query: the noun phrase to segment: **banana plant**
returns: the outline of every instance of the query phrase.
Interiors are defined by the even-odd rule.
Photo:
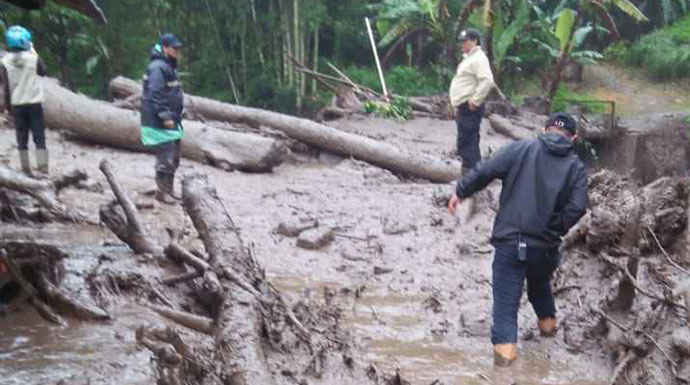
[[[378,30],[383,36],[377,44],[380,47],[389,47],[382,60],[384,66],[396,50],[414,38],[425,37],[430,37],[434,40],[444,44],[450,40],[450,30],[448,6],[448,0],[384,0],[381,4],[371,7],[378,11],[376,26]]]
[[[617,35],[617,30],[608,9],[613,6],[617,8],[638,22],[645,22],[649,19],[629,0],[573,0],[573,1],[562,1],[563,8],[556,24],[556,34],[561,44],[559,57],[555,65],[547,96],[548,103],[551,103],[555,95],[561,80],[562,71],[566,63],[571,57],[571,52],[576,42],[575,38],[581,21],[585,12],[592,13],[602,18],[608,25],[614,36]],[[574,8],[566,8],[572,4]]]
[[[500,7],[496,7],[497,12],[494,12],[491,28],[491,52],[490,56],[493,60],[492,64],[496,81],[499,81],[506,65],[511,64],[518,64],[522,61],[519,56],[513,56],[509,55],[509,50],[519,38],[520,33],[530,22],[531,8],[528,1],[523,1],[518,4],[518,8],[514,19],[506,25],[505,17],[500,12]]]

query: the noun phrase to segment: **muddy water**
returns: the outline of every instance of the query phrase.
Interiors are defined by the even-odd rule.
[[[68,326],[62,327],[47,322],[27,303],[13,303],[11,309],[19,309],[0,316],[0,385],[55,384],[62,379],[71,384],[151,384],[153,378],[149,360],[150,352],[137,348],[134,338],[136,328],[148,321],[156,320],[158,316],[133,303],[113,303],[110,312],[114,317],[113,322],[83,322],[67,318]],[[67,272],[62,283],[63,288],[78,297],[87,298],[85,276],[98,266],[100,255],[107,255],[113,258],[127,258],[132,255],[125,246],[93,246],[114,240],[102,228],[90,226],[78,227],[66,227],[58,225],[38,231],[41,241],[69,248],[70,258],[63,261]],[[3,239],[19,241],[34,237],[20,228],[3,230]]]
[[[136,348],[133,331],[147,319],[154,319],[154,315],[148,314],[136,305],[126,305],[116,310],[116,320],[113,324],[84,323],[73,321],[66,327],[59,327],[46,323],[30,306],[23,306],[22,311],[5,316],[0,321],[4,326],[0,332],[0,384],[6,385],[45,384],[55,384],[61,380],[76,384],[152,384],[152,372],[149,362],[150,352]]]
[[[507,384],[511,379],[522,385],[539,384],[562,385],[599,385],[607,383],[605,373],[589,369],[581,364],[575,365],[566,358],[555,355],[553,351],[559,348],[557,340],[550,339],[520,342],[521,358],[509,369],[494,369],[491,345],[487,336],[477,337],[439,336],[426,330],[426,316],[423,303],[428,296],[416,294],[404,294],[393,291],[386,287],[368,287],[356,298],[351,293],[342,295],[344,288],[333,282],[320,282],[298,277],[272,276],[271,279],[277,287],[287,293],[304,293],[304,290],[321,295],[325,287],[338,293],[338,303],[345,308],[345,324],[353,330],[364,346],[366,352],[363,361],[372,363],[387,373],[392,373],[399,369],[402,377],[415,385],[428,385],[437,380],[444,384]]]

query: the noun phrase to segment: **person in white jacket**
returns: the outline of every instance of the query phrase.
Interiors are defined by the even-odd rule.
[[[31,33],[22,26],[11,26],[5,34],[8,51],[0,61],[0,82],[4,83],[3,89],[5,96],[1,99],[4,104],[0,110],[4,110],[9,108],[14,118],[21,168],[25,174],[32,175],[30,164],[28,148],[29,132],[32,135],[36,150],[37,171],[45,176],[49,173],[48,154],[46,146],[42,105],[44,97],[39,77],[45,75],[45,65],[33,47],[31,40]]]
[[[479,144],[479,130],[484,111],[484,101],[494,85],[494,80],[489,61],[486,55],[481,49],[479,32],[473,29],[468,29],[461,32],[460,37],[462,43],[463,59],[458,66],[456,73],[451,83],[449,92],[451,105],[456,109],[457,137],[457,155],[462,161],[463,174],[467,174],[481,159]]]

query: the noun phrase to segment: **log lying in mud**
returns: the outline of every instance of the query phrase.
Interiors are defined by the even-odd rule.
[[[12,190],[22,192],[28,194],[34,198],[53,215],[59,219],[71,222],[81,222],[85,220],[85,216],[78,212],[68,208],[57,200],[56,195],[56,185],[48,180],[40,180],[32,178],[4,166],[0,166],[0,186]]]
[[[219,310],[214,327],[217,354],[222,360],[223,377],[231,379],[230,384],[272,384],[273,380],[267,370],[261,343],[262,327],[257,299],[249,292],[233,282],[229,284],[226,296],[219,305]],[[246,252],[238,233],[238,229],[229,216],[223,203],[218,197],[214,188],[209,185],[205,176],[194,175],[183,178],[183,207],[190,217],[202,240],[208,253],[210,266],[221,270],[224,265],[247,282],[261,281],[261,272],[255,260]]]
[[[422,154],[415,154],[404,151],[392,145],[362,136],[341,131],[309,120],[264,110],[239,106],[187,95],[184,97],[189,100],[191,110],[208,112],[207,117],[216,120],[235,122],[253,122],[279,130],[292,138],[328,151],[356,158],[393,171],[442,183],[452,181],[459,177],[462,165],[454,160],[443,160]],[[133,80],[119,77],[111,81],[110,88],[115,95],[125,98],[141,92],[141,86]]]
[[[54,79],[44,79],[42,83],[45,92],[44,113],[46,123],[49,127],[66,130],[80,140],[137,151],[149,151],[140,142],[140,118],[139,113],[118,108],[104,102],[93,100],[83,95],[76,94],[58,85]],[[225,131],[210,127],[198,122],[184,120],[183,124],[185,131],[185,136],[182,141],[182,157],[202,162],[227,170],[239,170],[253,172],[267,172],[282,162],[283,145],[274,139],[248,134]]]
[[[149,240],[145,234],[138,218],[138,213],[135,206],[127,194],[126,190],[118,183],[114,174],[112,167],[108,161],[104,159],[100,164],[100,169],[106,177],[118,202],[124,213],[124,218],[119,212],[116,205],[112,204],[102,206],[99,211],[100,218],[116,236],[129,245],[136,254],[147,253],[158,254],[162,253],[162,248]]]
[[[521,126],[516,125],[509,119],[504,117],[497,114],[491,114],[488,118],[492,128],[498,133],[512,139],[517,140],[529,138],[534,137],[534,133]]]

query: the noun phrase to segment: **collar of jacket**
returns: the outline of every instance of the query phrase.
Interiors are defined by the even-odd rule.
[[[162,60],[166,62],[172,66],[174,68],[178,67],[177,66],[177,60],[172,58],[167,57],[163,51],[162,47],[160,43],[158,43],[152,48],[151,55],[151,61],[158,60]]]
[[[479,51],[481,50],[481,46],[476,45],[469,53],[463,53],[463,58],[466,58],[473,55]]]

